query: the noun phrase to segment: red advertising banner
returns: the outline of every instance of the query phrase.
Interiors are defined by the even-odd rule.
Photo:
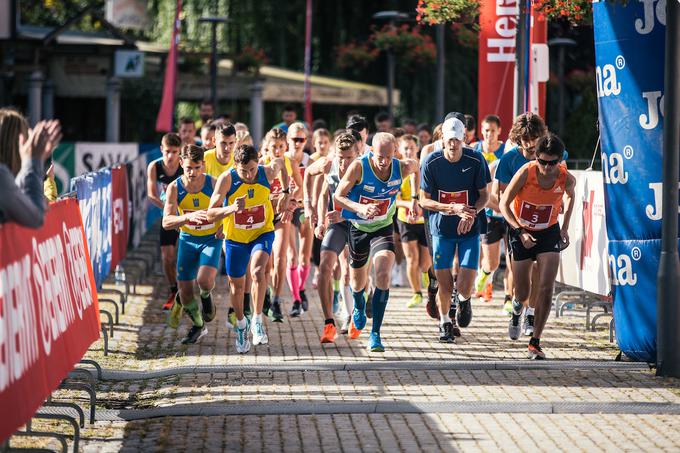
[[[111,176],[112,178],[111,192],[112,202],[112,239],[111,243],[112,253],[111,270],[115,269],[116,265],[125,258],[129,233],[129,226],[128,183],[126,166],[117,166],[112,168]]]
[[[98,302],[93,273],[78,202],[74,198],[51,204],[43,228],[31,229],[12,224],[0,225],[0,406],[0,444],[28,420],[74,366],[83,356],[90,345],[99,338],[100,330]]]
[[[173,125],[173,119],[175,107],[175,92],[177,80],[177,74],[178,46],[180,41],[181,27],[181,22],[180,18],[181,10],[181,0],[177,0],[171,38],[170,48],[166,60],[166,64],[163,87],[163,91],[160,108],[157,116],[156,127],[156,132],[170,132],[174,130]]]
[[[480,4],[480,18],[478,76],[478,117],[479,121],[489,114],[494,114],[500,117],[502,125],[502,139],[506,139],[512,123],[513,117],[516,29],[519,6],[517,0],[482,0]],[[544,17],[533,13],[530,43],[545,43],[547,38],[547,23]],[[538,87],[539,99],[539,114],[544,117],[545,111],[545,83],[539,83]]]

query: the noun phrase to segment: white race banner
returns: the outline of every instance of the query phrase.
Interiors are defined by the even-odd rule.
[[[568,230],[571,244],[568,248],[561,252],[560,264],[557,281],[567,285],[573,286],[595,294],[608,295],[610,291],[610,285],[607,246],[607,235],[605,215],[603,181],[601,172],[576,170],[571,172],[576,178],[575,196],[573,213]],[[560,215],[560,224],[562,220]]]
[[[101,143],[77,142],[75,145],[75,176],[77,176],[106,167],[111,167],[117,164],[123,164],[133,160],[139,155],[139,145],[136,143]]]

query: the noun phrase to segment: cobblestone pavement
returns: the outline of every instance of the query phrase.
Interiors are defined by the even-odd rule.
[[[323,321],[316,292],[309,284],[310,311],[297,319],[286,318],[284,324],[265,322],[271,344],[254,347],[248,355],[236,354],[233,335],[225,326],[227,302],[225,281],[221,279],[215,292],[219,313],[200,344],[187,347],[178,343],[189,327],[187,319],[177,331],[166,327],[160,305],[167,294],[157,273],[138,286],[110,340],[110,355],[103,356],[101,339],[85,356],[98,361],[105,370],[105,379],[97,383],[97,422],[82,429],[81,451],[453,451],[575,451],[662,450],[680,450],[680,394],[678,380],[657,378],[645,365],[615,366],[616,347],[609,343],[605,322],[594,332],[586,331],[584,313],[575,311],[557,320],[552,313],[542,344],[550,360],[539,364],[525,360],[526,337],[514,342],[507,339],[507,317],[501,313],[501,300],[474,303],[473,321],[455,345],[437,343],[437,324],[426,315],[424,306],[407,310],[408,290],[392,289],[383,331],[385,354],[369,354],[365,348],[366,334],[356,341],[340,336],[334,345],[319,344]],[[173,367],[199,367],[181,373],[148,378],[120,371],[161,372]],[[16,439],[11,446],[56,447],[47,440]],[[74,400],[74,391],[58,391],[55,397]],[[69,429],[50,422],[36,422],[33,428],[46,424],[69,433]],[[174,416],[160,416],[168,409],[175,410]],[[76,401],[87,406],[84,396]]]

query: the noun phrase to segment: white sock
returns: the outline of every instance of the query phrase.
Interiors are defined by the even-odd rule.
[[[448,314],[443,314],[443,316],[440,312],[440,324],[442,327],[445,323],[449,322],[452,322]]]
[[[463,302],[469,299],[464,298],[461,294],[462,293],[458,293],[457,297],[458,297],[459,302]]]
[[[253,319],[254,323],[258,323],[256,322],[262,323],[262,313],[254,315]]]
[[[353,304],[352,291],[350,286],[348,285],[344,285],[342,292],[341,290],[341,295],[343,299],[345,307],[347,314],[351,314],[353,310]]]
[[[528,315],[532,316],[534,315],[534,311],[535,309],[531,307],[527,307],[526,310],[525,314]]]
[[[237,318],[237,327],[240,329],[245,329],[247,325],[246,323],[246,319],[245,317],[239,320]]]

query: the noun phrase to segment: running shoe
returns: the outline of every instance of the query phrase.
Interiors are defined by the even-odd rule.
[[[335,324],[325,324],[322,336],[321,335],[320,341],[322,344],[327,343],[334,343],[337,334],[337,330]]]
[[[467,299],[459,302],[457,311],[456,312],[456,319],[459,326],[464,328],[469,326],[472,318],[472,312],[471,299]]]
[[[340,333],[344,335],[346,335],[349,331],[349,330],[351,323],[351,316],[347,315],[347,316],[343,318],[343,322],[340,329]]]
[[[179,300],[179,295],[178,293],[174,300],[171,308],[168,314],[167,325],[175,330],[179,325],[181,321],[182,313],[182,306]]]
[[[200,327],[193,325],[187,335],[181,342],[183,344],[193,344],[195,343],[208,333],[207,326],[204,325]]]
[[[355,308],[354,308],[352,316],[353,318],[353,324],[360,332],[365,327],[367,319],[367,315],[365,311],[366,310],[362,310]]]
[[[440,325],[439,330],[439,342],[444,343],[454,343],[455,339],[453,333],[453,322],[447,322],[442,325]]]
[[[268,337],[264,328],[262,321],[254,321],[251,329],[253,341],[252,341],[255,346],[262,344],[268,344]]]
[[[502,311],[504,315],[511,316],[513,312],[513,310],[512,301],[510,300],[506,300],[503,307]]]
[[[407,304],[407,308],[413,308],[419,305],[423,302],[423,298],[422,294],[421,294],[415,293]]]
[[[235,330],[236,328],[237,319],[233,307],[230,307],[228,313],[227,321],[226,324],[227,328],[231,330]]]
[[[426,306],[426,310],[428,315],[432,318],[437,320],[440,318],[439,309],[437,305],[436,296],[436,291],[432,294],[428,288],[428,298]]]
[[[534,315],[525,315],[523,325],[523,331],[525,336],[532,336],[534,331]]]
[[[492,301],[493,295],[493,286],[491,282],[489,282],[485,288],[485,289],[482,295],[483,300],[488,303]]]
[[[452,332],[454,337],[461,337],[461,331],[458,325],[457,326],[456,318],[454,317],[451,318],[452,322]]]
[[[272,320],[274,322],[283,322],[283,316],[281,308],[281,302],[276,300],[271,303],[271,306],[269,310],[269,316]]]
[[[481,270],[477,272],[477,276],[475,280],[475,292],[480,295],[481,295],[484,290],[485,287],[488,279],[491,275],[492,274],[487,274]]]
[[[362,330],[356,328],[356,327],[353,321],[350,321],[348,333],[349,338],[352,339],[358,339],[361,334]]]
[[[531,360],[545,360],[546,358],[545,354],[542,350],[540,346],[541,345],[535,345],[529,344],[527,357]]]
[[[296,300],[297,301],[294,301],[292,306],[290,310],[289,311],[289,316],[292,317],[299,317],[301,314],[301,302]]]
[[[376,332],[371,332],[368,341],[368,348],[370,352],[384,352],[385,349],[381,342],[380,334]]]
[[[511,318],[509,322],[508,333],[510,340],[516,340],[519,338],[521,331],[521,313],[516,315],[513,311]]]
[[[308,301],[307,297],[305,293],[305,290],[301,289],[299,291],[301,302],[302,313],[307,312],[308,310]]]
[[[162,310],[166,311],[171,309],[174,303],[176,297],[178,293],[176,292],[172,292],[168,297],[168,298],[162,307]]]
[[[201,301],[203,313],[203,318],[205,322],[211,322],[215,318],[216,314],[216,308],[209,293],[207,297],[201,296]]]
[[[244,328],[240,328],[237,326],[235,330],[236,336],[235,344],[237,352],[242,354],[247,353],[250,349],[251,345],[248,336],[249,326],[246,318],[246,325]]]

